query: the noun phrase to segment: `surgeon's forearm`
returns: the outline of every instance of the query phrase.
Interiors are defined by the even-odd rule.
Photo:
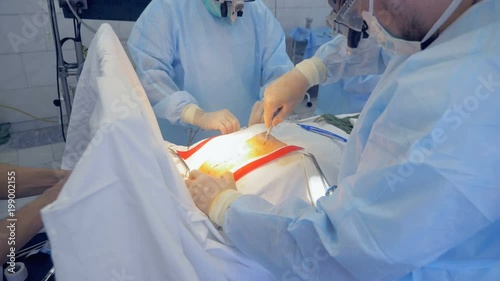
[[[0,164],[0,199],[7,199],[8,197],[9,191],[15,192],[15,198],[21,198],[40,194],[47,189],[59,181],[68,171],[56,169],[33,168],[23,167],[5,164]]]
[[[46,196],[41,196],[14,213],[15,217],[8,217],[0,221],[0,264],[6,263],[8,256],[13,250],[18,251],[37,233],[42,229],[43,225],[40,212],[42,208],[43,208],[51,202]]]

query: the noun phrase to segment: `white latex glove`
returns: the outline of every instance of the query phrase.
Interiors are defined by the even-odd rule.
[[[304,98],[306,91],[309,87],[307,78],[296,68],[294,68],[276,80],[265,89],[264,96],[264,120],[266,127],[275,126],[284,120]]]
[[[205,112],[195,104],[188,104],[183,110],[181,116],[182,121],[199,127],[205,130],[218,130],[223,134],[227,134],[240,130],[240,125],[238,119],[227,109],[211,112]]]
[[[212,203],[219,193],[225,190],[231,189],[236,191],[236,185],[233,174],[230,172],[225,173],[219,178],[214,177],[203,173],[197,170],[192,170],[190,173],[189,179],[186,179],[185,182],[192,197],[197,207],[203,212],[208,215]]]
[[[251,114],[248,122],[248,126],[250,126],[256,124],[260,124],[264,123],[264,110],[263,103],[260,101],[258,101],[253,105]]]

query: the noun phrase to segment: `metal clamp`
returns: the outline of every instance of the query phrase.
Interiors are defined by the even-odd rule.
[[[174,149],[170,148],[168,148],[169,152],[171,153],[173,157],[179,160],[179,161],[183,166],[185,170],[183,174],[182,170],[181,173],[185,178],[189,178],[190,169],[186,162],[184,160]]]
[[[303,151],[299,151],[300,154],[310,159],[314,166],[321,180],[324,191],[326,196],[329,196],[330,193],[333,192],[332,185],[329,184],[328,181],[321,168],[313,154]],[[309,181],[307,181],[308,187],[308,194],[311,200],[311,202],[315,207],[316,205],[316,200],[315,200],[311,190],[315,187],[310,187]],[[307,167],[304,166],[304,171],[305,169],[306,176],[308,179],[310,178],[307,171]]]

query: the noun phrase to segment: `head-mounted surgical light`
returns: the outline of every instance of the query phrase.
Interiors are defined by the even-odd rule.
[[[235,21],[237,17],[242,17],[243,13],[244,3],[247,2],[252,2],[256,0],[203,0],[204,3],[208,10],[215,16],[225,18],[230,17],[231,21]]]
[[[333,32],[345,36],[348,40],[348,46],[355,49],[358,45],[361,38],[367,38],[368,36],[367,30],[369,26],[364,21],[362,17],[361,4],[362,1],[358,0],[329,0],[329,3],[332,8],[332,11],[328,17],[327,21],[331,24]]]

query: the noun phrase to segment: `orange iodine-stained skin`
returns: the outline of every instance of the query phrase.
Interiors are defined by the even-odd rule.
[[[242,166],[250,160],[256,158],[266,155],[286,146],[286,143],[280,141],[271,135],[268,138],[267,142],[265,142],[265,132],[263,132],[254,136],[243,143],[239,145],[224,147],[231,150],[228,158],[213,164],[213,161],[207,160],[197,169],[202,172],[214,176],[219,177],[225,172],[231,170],[236,167]]]

